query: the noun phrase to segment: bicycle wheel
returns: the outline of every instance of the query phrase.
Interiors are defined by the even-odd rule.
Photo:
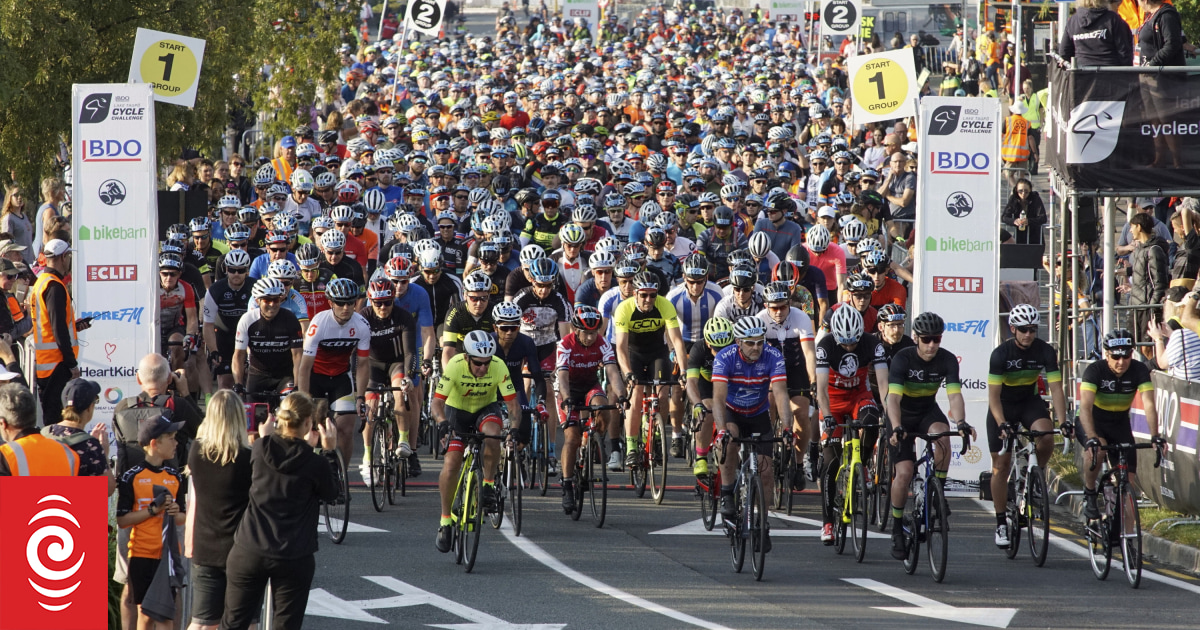
[[[573,491],[573,507],[570,513],[571,519],[577,521],[582,514],[583,508],[583,495],[587,487],[587,464],[590,460],[590,441],[584,441],[579,448],[577,452],[577,457],[574,474],[575,480]]]
[[[590,456],[585,467],[591,508],[596,528],[602,528],[605,521],[607,504],[607,473],[605,463],[603,459],[603,452],[601,439],[597,434],[593,433],[590,438]]]
[[[496,509],[488,513],[488,518],[494,530],[499,528],[503,521],[505,509],[507,489],[507,479],[505,475],[505,469],[503,455],[500,464],[501,467],[494,480],[494,485],[496,496]]]
[[[879,532],[887,532],[891,514],[891,504],[890,489],[892,477],[891,463],[888,454],[888,447],[883,444],[879,444],[876,449],[875,468],[875,483],[872,489],[875,519]]]
[[[903,516],[903,526],[908,548],[908,553],[903,561],[905,572],[910,575],[915,574],[919,561],[920,544],[923,524],[923,514],[917,510],[915,500],[910,502]]]
[[[844,552],[846,545],[847,526],[843,519],[843,509],[847,500],[847,488],[850,471],[848,465],[843,465],[838,471],[833,490],[834,494],[832,514],[833,521],[834,551],[840,555]]]
[[[339,496],[333,504],[324,503],[324,518],[328,535],[334,544],[339,544],[344,540],[348,526],[349,504],[349,495],[348,476],[340,451],[335,451],[336,458],[338,464],[335,471],[335,484],[339,489]]]
[[[934,581],[940,583],[945,577],[948,554],[948,531],[947,504],[941,484],[935,480],[927,484],[928,495],[927,500],[928,528],[926,540],[928,547],[928,554]]]
[[[738,504],[734,522],[726,527],[731,528],[732,559],[735,572],[740,573],[744,565],[746,546],[746,539],[750,533],[744,531],[744,510],[748,509],[743,502],[743,488],[735,488],[734,497]]]
[[[767,498],[762,486],[761,477],[754,476],[749,485],[749,494],[746,507],[749,511],[749,522],[751,543],[751,559],[756,581],[761,581],[765,565],[765,559],[767,551],[764,543],[769,529]]]
[[[1108,521],[1104,519],[1087,520],[1085,527],[1085,534],[1091,567],[1095,576],[1099,580],[1105,580],[1109,572],[1111,564],[1111,547],[1108,543]],[[1103,495],[1101,494],[1097,499],[1103,513]]]
[[[630,468],[630,479],[635,491],[636,496],[640,498],[644,497],[647,485],[648,477],[648,467],[644,459],[645,448],[643,431],[643,440],[640,440],[636,446],[636,451],[639,455],[639,461],[633,464]]]
[[[452,507],[453,529],[453,545],[455,553],[455,563],[462,565],[464,557],[464,549],[466,541],[467,521],[467,511],[463,504],[467,501],[470,490],[469,477],[464,470],[460,477]],[[470,463],[464,460],[464,466]]]
[[[1008,526],[1009,540],[1009,545],[1005,550],[1007,557],[1012,560],[1018,554],[1021,535],[1021,517],[1019,502],[1022,497],[1018,496],[1018,482],[1021,472],[1013,465],[1008,484],[1008,499],[1006,509],[1006,521]]]
[[[406,496],[407,479],[409,478],[409,462],[408,458],[400,458],[396,468],[395,478],[395,482],[398,486],[399,491],[401,496]]]
[[[376,420],[374,423],[371,441],[371,451],[369,461],[369,472],[367,482],[369,486],[373,505],[376,512],[382,512],[385,502],[387,479],[387,423]]]
[[[471,573],[476,561],[479,541],[483,527],[483,511],[481,503],[482,489],[482,478],[478,471],[471,471],[468,476],[468,485],[469,491],[463,506],[464,525],[463,556],[466,572]]]
[[[1140,516],[1136,501],[1129,485],[1123,485],[1119,493],[1118,504],[1122,510],[1122,515],[1120,520],[1121,534],[1121,549],[1124,568],[1127,579],[1133,588],[1139,588],[1142,571],[1142,535],[1140,527]]]
[[[1044,565],[1048,550],[1048,540],[1050,529],[1050,501],[1042,470],[1038,467],[1032,467],[1027,482],[1026,512],[1030,551],[1036,566],[1040,567]]]
[[[790,446],[784,441],[774,444],[773,455],[773,472],[774,486],[773,507],[777,510],[784,510],[786,503],[786,495],[790,493],[790,476],[788,468]]]
[[[509,514],[515,536],[521,536],[522,516],[523,471],[517,452],[512,452],[506,460],[505,465],[507,470],[505,482],[508,490],[508,498]]]
[[[853,482],[850,497],[851,519],[851,534],[855,551],[855,560],[860,563],[864,560],[867,540],[868,518],[867,509],[866,474],[864,468],[861,464],[855,464],[853,468]]]
[[[396,449],[398,437],[392,424],[387,432],[387,453],[385,471],[385,486],[388,505],[396,505],[396,494],[402,483],[402,470],[406,465],[406,460],[398,456]]]
[[[706,531],[712,531],[715,524],[718,511],[719,479],[716,475],[711,474],[697,480],[697,490],[702,516],[702,521]]]
[[[665,496],[667,477],[667,463],[670,458],[669,445],[670,441],[662,413],[656,413],[653,422],[654,430],[649,442],[651,485],[652,498],[656,504],[661,504]]]
[[[539,487],[539,492],[541,496],[546,496],[550,482],[549,467],[549,432],[546,426],[539,422],[534,429],[538,432],[535,440],[537,452],[536,471],[536,481]]]

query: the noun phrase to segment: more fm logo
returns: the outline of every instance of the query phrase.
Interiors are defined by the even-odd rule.
[[[144,160],[146,151],[142,141],[135,139],[92,139],[81,141],[81,157],[83,162],[140,162]]]

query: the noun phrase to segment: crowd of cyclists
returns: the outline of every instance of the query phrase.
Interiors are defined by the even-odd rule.
[[[347,116],[341,126],[303,127],[277,142],[274,159],[260,158],[214,204],[212,215],[168,227],[158,260],[163,351],[207,392],[215,386],[274,407],[294,390],[326,401],[343,461],[350,465],[357,432],[366,450],[359,471],[367,481],[372,431],[365,421],[378,403],[377,386],[397,388],[398,455],[419,476],[424,417],[444,428],[436,439],[444,450],[437,549],[451,548],[451,510],[464,445],[455,433],[484,433],[526,447],[535,423],[564,440],[557,461],[565,511],[571,511],[582,409],[618,403],[595,418],[610,473],[638,465],[645,396],[657,399],[671,458],[691,457],[697,478],[722,468],[720,513],[733,517],[736,457],[715,458],[733,437],[786,435],[799,465],[785,484],[788,492],[834,483],[845,422],[864,423],[864,462],[878,449],[890,450],[894,557],[907,555],[901,523],[920,436],[951,431],[974,438],[960,391],[959,358],[940,345],[946,325],[935,312],[908,313],[911,268],[892,258],[911,244],[915,178],[909,122],[852,126],[842,57],[807,55],[795,30],[755,12],[675,9],[654,5],[629,21],[610,14],[591,43],[566,20],[457,41],[385,42],[342,51],[346,84],[335,107]],[[1048,430],[1051,416],[1035,384],[1049,382],[1057,424],[1070,434],[1056,353],[1037,337],[1038,309],[1020,304],[1008,317],[1014,337],[997,348],[990,362],[987,437],[993,455],[998,547],[1008,546],[1002,437],[1017,426]],[[1087,447],[1127,438],[1129,399],[1150,381],[1127,364],[1132,335],[1113,334],[1104,342],[1108,358],[1083,375],[1084,411],[1077,437]],[[497,439],[483,444],[483,509],[496,509]],[[767,497],[774,494],[771,443],[757,445]],[[941,484],[950,465],[949,438],[938,439],[934,469]],[[835,512],[827,492],[821,540],[833,545]],[[948,414],[934,400],[943,386],[950,399]],[[1037,454],[1044,464],[1053,443],[1041,440]]]

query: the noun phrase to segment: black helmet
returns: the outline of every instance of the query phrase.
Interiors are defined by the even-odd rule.
[[[1104,336],[1103,346],[1105,351],[1115,357],[1125,357],[1130,356],[1135,344],[1132,333],[1127,329],[1117,327]]]
[[[757,273],[752,265],[746,264],[735,266],[730,272],[730,284],[735,287],[740,288],[753,288],[757,281]]]
[[[727,206],[717,206],[714,211],[714,225],[727,226],[732,225],[734,217],[733,210]]]
[[[920,336],[929,335],[939,335],[943,333],[945,328],[944,320],[938,315],[932,312],[925,312],[916,316],[913,321],[912,329],[914,333]]]
[[[796,244],[789,249],[785,257],[786,261],[794,263],[797,267],[796,271],[802,275],[807,269],[810,263],[810,254],[807,248],[802,244]]]

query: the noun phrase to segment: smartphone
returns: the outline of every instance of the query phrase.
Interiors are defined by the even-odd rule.
[[[78,319],[75,324],[77,330],[85,330],[90,327],[93,320],[93,316],[89,316],[84,318]]]
[[[265,422],[269,414],[269,408],[267,403],[245,403],[247,427],[247,431],[251,433],[257,433],[258,427],[261,423]]]

